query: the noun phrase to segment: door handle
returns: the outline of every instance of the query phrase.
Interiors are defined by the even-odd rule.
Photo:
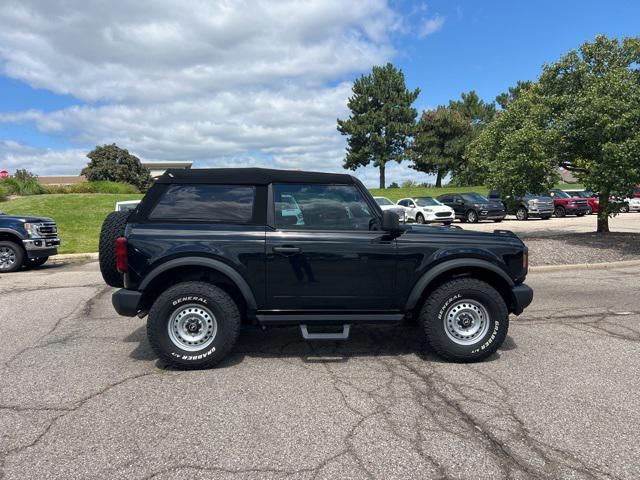
[[[285,255],[291,255],[296,254],[301,252],[301,248],[300,247],[290,246],[276,246],[278,247],[273,247],[273,252],[278,253]]]

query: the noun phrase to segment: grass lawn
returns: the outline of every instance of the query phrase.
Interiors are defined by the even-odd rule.
[[[0,203],[0,210],[10,214],[42,216],[51,217],[57,222],[62,243],[59,253],[78,253],[97,252],[99,232],[103,221],[107,214],[114,210],[116,201],[139,199],[143,195],[135,194],[52,194],[22,197]]]

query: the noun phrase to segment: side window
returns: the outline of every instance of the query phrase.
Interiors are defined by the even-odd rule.
[[[406,207],[407,205],[407,201],[405,200],[400,200],[398,203],[398,205]]]
[[[212,222],[248,223],[252,220],[255,191],[255,186],[230,185],[184,184],[173,184],[168,187],[149,215],[150,220],[174,220]]]
[[[377,221],[357,187],[352,185],[285,184],[273,184],[276,227],[283,228],[317,230],[369,230],[377,227]]]
[[[444,196],[439,199],[439,201],[442,203],[452,203],[452,197],[450,196]]]

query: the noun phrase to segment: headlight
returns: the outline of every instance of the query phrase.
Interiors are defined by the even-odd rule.
[[[528,204],[531,205],[536,205],[538,203],[537,199],[530,199],[529,201],[528,199]]]
[[[39,228],[39,224],[29,223],[24,223],[24,228],[28,233],[30,238],[31,237],[39,237],[40,235]]]
[[[433,211],[433,209],[427,208],[423,209],[423,211],[427,213],[432,213]]]

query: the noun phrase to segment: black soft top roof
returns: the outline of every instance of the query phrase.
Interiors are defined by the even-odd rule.
[[[158,178],[157,183],[165,184],[170,183],[204,183],[265,185],[271,183],[312,183],[335,184],[352,184],[356,182],[352,175],[317,172],[255,168],[212,168],[210,169],[168,169],[162,176]]]

